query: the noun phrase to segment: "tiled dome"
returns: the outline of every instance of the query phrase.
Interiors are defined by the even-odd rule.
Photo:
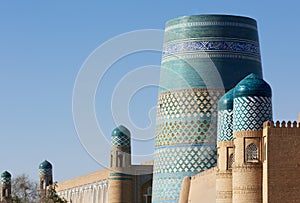
[[[272,95],[272,91],[270,85],[262,79],[257,76],[258,75],[251,73],[253,74],[248,75],[248,76],[238,83],[234,89],[234,98],[248,96],[256,96],[271,97]]]
[[[39,165],[39,169],[52,169],[52,164],[46,160]]]
[[[1,174],[1,178],[11,178],[11,174],[7,171],[6,171]]]
[[[130,131],[125,127],[121,125],[113,130],[112,135],[112,146],[129,146],[130,144]]]
[[[219,111],[226,110],[232,110],[233,108],[233,97],[234,89],[232,89],[229,91],[219,100],[218,105],[218,109]]]

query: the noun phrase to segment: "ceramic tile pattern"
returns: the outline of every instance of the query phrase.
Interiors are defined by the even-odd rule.
[[[264,121],[272,120],[272,102],[270,97],[269,97],[247,96],[249,97],[243,97],[235,98],[234,101],[234,131],[251,130],[262,130]]]
[[[220,142],[225,141],[229,141],[233,139],[233,110],[222,110],[218,112],[218,134],[217,141]]]

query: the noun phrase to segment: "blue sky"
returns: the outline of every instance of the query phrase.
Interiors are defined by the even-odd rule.
[[[300,97],[298,85],[300,72],[298,65],[300,41],[299,3],[295,1],[239,1],[235,0],[219,1],[215,0],[183,1],[103,1],[60,1],[56,0],[40,1],[27,0],[18,2],[8,1],[0,1],[0,123],[1,149],[0,170],[10,170],[14,175],[24,173],[29,174],[33,179],[37,179],[37,172],[38,164],[46,158],[53,163],[55,172],[55,180],[60,181],[98,170],[102,167],[89,155],[81,145],[74,127],[72,115],[72,95],[75,80],[81,66],[91,52],[104,42],[117,35],[127,32],[142,29],[164,29],[164,25],[167,20],[178,16],[209,13],[243,15],[254,17],[258,21],[264,76],[273,88],[274,120],[295,120],[300,109],[299,104]],[[108,137],[115,125],[107,107],[110,102],[111,91],[124,74],[140,66],[153,65],[159,65],[161,57],[159,53],[146,52],[130,56],[116,63],[107,74],[101,89],[96,96],[96,109],[99,121],[103,127],[104,133]],[[149,124],[148,113],[149,109],[155,105],[157,97],[157,88],[149,87],[137,93],[132,100],[129,110],[133,120],[138,126],[145,127]],[[133,149],[134,154],[145,149],[136,143]],[[153,145],[148,143],[147,152],[153,152]]]

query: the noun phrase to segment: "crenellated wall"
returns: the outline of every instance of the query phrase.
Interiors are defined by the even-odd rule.
[[[295,122],[281,122],[277,121],[276,123],[268,121],[264,123],[262,148],[263,170],[263,203],[273,203],[277,202],[284,203],[300,202],[300,152],[299,148],[300,144],[300,123]]]

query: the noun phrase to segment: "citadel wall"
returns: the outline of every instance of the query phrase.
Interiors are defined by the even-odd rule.
[[[186,187],[184,190],[189,192],[188,199],[188,203],[212,203],[216,202],[216,178],[217,168],[215,167],[210,169],[191,177],[189,191]],[[185,203],[183,200],[182,202],[178,202],[181,203]]]
[[[287,203],[300,202],[300,197],[299,192],[300,186],[300,152],[299,148],[300,144],[300,124],[296,122],[276,122],[275,124],[272,122],[264,122],[263,139],[263,172],[263,203],[274,203],[278,202],[283,203]]]

